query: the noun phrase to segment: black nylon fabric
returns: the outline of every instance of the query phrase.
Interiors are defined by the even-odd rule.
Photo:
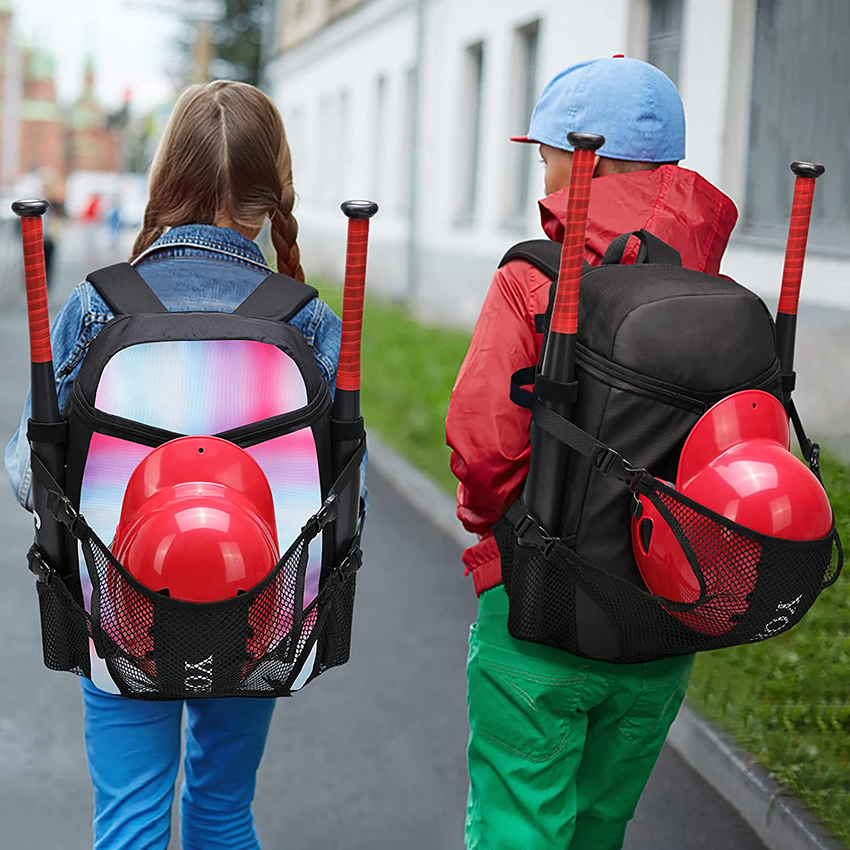
[[[126,262],[103,268],[89,274],[87,279],[111,308],[115,315],[150,313],[166,313],[167,309],[136,269],[130,264]]]
[[[242,315],[257,318],[263,318],[281,322],[288,321],[312,300],[318,297],[318,291],[313,287],[281,273],[273,273],[265,278],[247,298],[232,312],[236,315]]]
[[[286,696],[309,660],[309,680],[349,659],[356,573],[362,561],[360,546],[364,515],[361,505],[360,525],[346,558],[335,556],[334,532],[340,488],[359,482],[358,469],[365,452],[364,421],[332,422],[330,392],[307,342],[297,329],[283,321],[317,295],[314,288],[273,275],[235,313],[157,311],[152,301],[117,288],[116,315],[92,341],[63,413],[63,427],[32,425],[32,435],[67,440],[65,489],[63,493],[34,454],[33,473],[51,495],[51,506],[66,527],[67,573],[76,575],[80,549],[93,588],[90,607],[55,574],[44,568],[35,550],[30,566],[37,575],[45,665],[91,677],[90,640],[124,696],[148,700],[241,696],[260,697]],[[117,353],[138,344],[197,340],[248,340],[274,346],[288,355],[303,377],[308,402],[302,408],[214,435],[246,449],[294,432],[309,431],[314,441],[323,508],[313,516],[305,516],[301,534],[294,541],[279,540],[281,550],[290,547],[264,582],[234,598],[213,603],[187,603],[151,592],[136,581],[78,513],[89,448],[94,435],[103,435],[152,448],[184,435],[106,413],[96,407],[97,389],[106,366]],[[304,606],[309,543],[321,536],[322,554],[318,596]],[[360,441],[359,447],[335,481],[333,465],[334,443],[340,440]],[[101,285],[114,283],[126,269],[121,267],[92,275]],[[132,313],[133,306],[148,312]]]
[[[760,298],[735,282],[671,265],[647,262],[639,265],[607,265],[584,270],[581,281],[576,363],[577,397],[571,421],[591,438],[587,445],[609,446],[633,468],[645,468],[662,480],[675,481],[681,449],[694,424],[709,407],[737,390],[761,389],[783,400],[773,318]],[[522,634],[510,627],[515,636],[533,640],[539,628],[540,641],[605,661],[630,658],[636,649],[627,644],[636,638],[588,586],[573,582],[567,591],[561,577],[529,566],[531,559],[512,555],[507,531],[499,534],[506,588],[513,609],[524,610]],[[572,452],[566,475],[562,522],[558,528],[545,530],[554,538],[571,542],[572,556],[615,578],[614,587],[629,586],[646,593],[632,550],[630,528],[634,498],[622,481],[628,477],[618,460],[619,476],[605,476],[576,452]],[[649,258],[673,256],[651,248],[659,241],[651,236]],[[551,608],[551,596],[558,597],[557,611]],[[552,308],[553,285],[544,329]],[[527,613],[539,605],[536,615]]]

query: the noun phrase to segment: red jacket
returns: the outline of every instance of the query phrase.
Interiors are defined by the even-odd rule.
[[[500,559],[491,529],[519,494],[528,470],[530,413],[510,402],[509,389],[512,372],[538,362],[542,337],[534,331],[534,316],[547,307],[551,281],[523,260],[515,260],[496,272],[480,313],[467,354],[454,387],[447,417],[447,444],[452,448],[451,469],[459,480],[457,515],[467,530],[479,535],[480,541],[465,551],[463,558],[467,573],[472,573],[477,594],[502,582]],[[734,202],[696,173],[677,166],[662,166],[654,170],[593,178],[585,256],[591,264],[598,265],[610,241],[625,232],[645,228],[678,249],[685,267],[717,275],[726,245],[738,217]],[[563,189],[540,202],[543,229],[549,238],[562,241],[568,191]],[[633,239],[624,261],[634,261],[638,241]]]

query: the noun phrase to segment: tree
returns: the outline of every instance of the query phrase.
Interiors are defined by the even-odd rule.
[[[258,85],[260,80],[262,51],[266,20],[267,0],[223,0],[221,15],[214,25],[214,37],[217,59],[214,64],[216,76],[229,78]]]

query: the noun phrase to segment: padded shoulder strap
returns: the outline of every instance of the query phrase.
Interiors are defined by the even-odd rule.
[[[288,321],[319,294],[313,287],[280,273],[271,273],[256,288],[233,312],[236,315],[268,319],[275,321]]]
[[[104,299],[116,315],[169,312],[136,269],[128,263],[120,263],[97,270],[89,274],[87,280]]]
[[[499,269],[514,259],[524,259],[552,280],[558,279],[562,247],[560,243],[546,239],[524,241],[514,246],[504,255],[499,265]]]
[[[604,254],[602,261],[602,265],[615,264],[621,264],[627,244],[632,237],[639,238],[641,246],[634,264],[663,264],[681,266],[682,262],[680,253],[670,245],[646,230],[642,229],[637,231],[623,234],[612,241]]]

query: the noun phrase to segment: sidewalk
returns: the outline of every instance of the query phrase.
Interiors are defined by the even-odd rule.
[[[348,850],[451,850],[461,847],[466,791],[465,755],[466,717],[464,672],[468,626],[475,616],[475,596],[460,567],[459,529],[449,534],[425,518],[373,463],[370,473],[371,507],[365,542],[366,562],[359,578],[352,662],[278,705],[258,783],[256,805],[258,827],[266,848],[344,848]],[[0,606],[4,642],[3,673],[8,685],[0,712],[0,808],[5,847],[81,850],[91,846],[91,797],[82,744],[79,683],[69,674],[50,673],[42,667],[35,593],[24,555],[32,536],[31,518],[16,506],[6,485],[0,488],[0,528],[5,544],[0,562],[7,584]],[[626,850],[763,850],[762,844],[735,811],[671,750],[665,750],[628,834]],[[27,382],[26,321],[22,309],[0,315],[0,360],[3,364],[0,433],[7,436],[16,425]],[[82,259],[70,250],[64,254],[61,278],[55,282],[56,307],[84,271]],[[406,464],[392,467],[393,479],[404,482]]]

